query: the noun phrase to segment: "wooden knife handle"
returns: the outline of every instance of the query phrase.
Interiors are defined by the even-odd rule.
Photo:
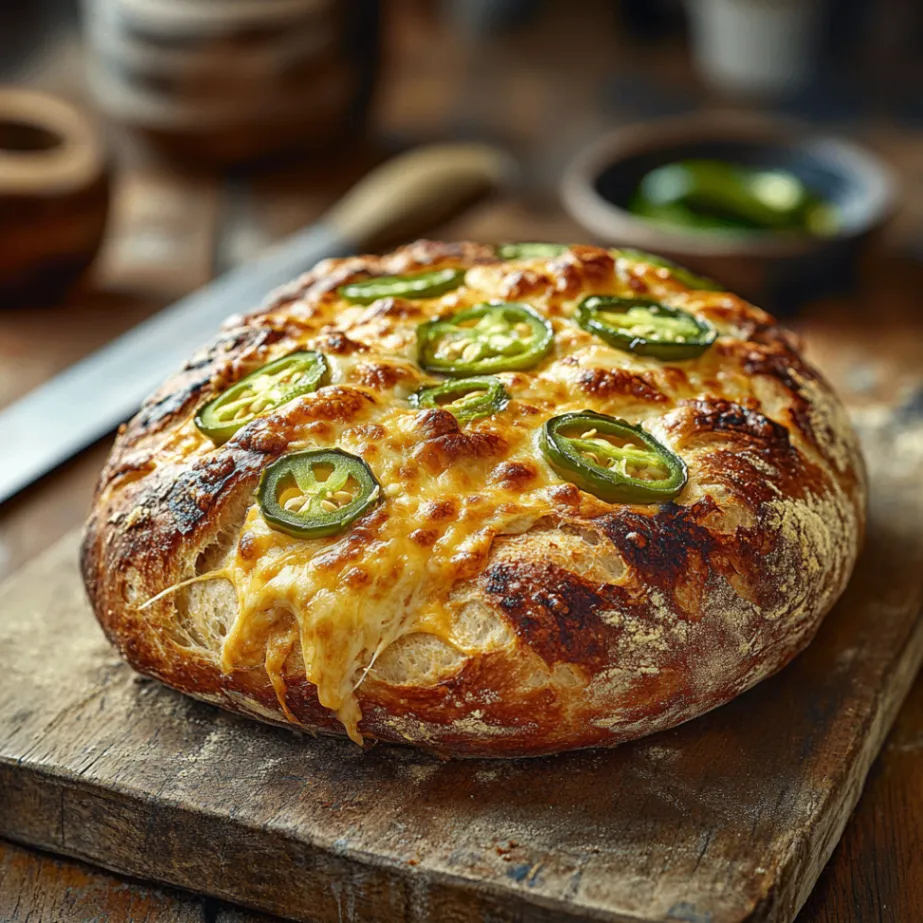
[[[402,240],[412,239],[454,216],[473,201],[500,188],[513,180],[516,173],[516,162],[501,149],[479,144],[447,144],[420,147],[395,157],[371,172],[328,212],[323,220],[358,249],[376,250]]]

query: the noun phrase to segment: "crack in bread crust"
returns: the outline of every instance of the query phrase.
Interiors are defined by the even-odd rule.
[[[217,339],[160,389],[120,432],[99,482],[81,553],[89,598],[108,636],[136,669],[208,702],[272,723],[415,745],[449,756],[517,756],[618,743],[677,724],[720,705],[782,667],[807,644],[849,578],[864,528],[865,480],[856,438],[835,395],[773,318],[729,293],[688,290],[669,270],[595,247],[573,246],[555,258],[501,261],[487,245],[420,241],[387,255],[326,260],[246,317],[231,318]],[[462,424],[444,409],[413,409],[409,396],[434,380],[415,365],[414,328],[425,320],[491,299],[525,300],[553,321],[555,352],[533,370],[500,374],[511,400],[503,413]],[[589,408],[641,424],[686,460],[690,479],[682,495],[664,506],[608,505],[554,475],[535,446],[535,433],[550,415]],[[305,541],[278,535],[263,522],[253,496],[265,466],[292,449],[333,444],[362,456],[382,483],[383,502],[340,537]],[[717,343],[697,359],[669,363],[617,351],[576,326],[571,319],[582,296],[607,293],[643,295],[691,312],[718,328]],[[256,418],[219,448],[198,433],[192,421],[199,406],[263,364],[305,347],[324,351],[333,372],[325,386]],[[450,267],[467,270],[463,287],[426,301],[382,298],[368,306],[346,306],[336,290],[347,281]]]

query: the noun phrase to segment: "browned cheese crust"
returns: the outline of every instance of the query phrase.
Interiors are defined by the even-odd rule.
[[[771,316],[727,292],[690,290],[673,271],[635,256],[577,244],[552,258],[503,261],[490,246],[420,241],[390,254],[324,261],[247,317],[229,319],[218,339],[165,384],[120,432],[99,483],[83,546],[82,569],[89,595],[104,631],[134,668],[195,697],[262,720],[361,739],[404,742],[452,756],[516,756],[612,745],[675,725],[726,702],[782,667],[807,644],[849,578],[864,527],[865,477],[856,437],[836,396]],[[408,397],[435,378],[416,366],[415,331],[427,319],[490,300],[525,301],[553,322],[554,351],[532,370],[500,374],[512,399],[504,412],[462,424],[443,409],[415,409]],[[554,474],[537,447],[536,434],[549,416],[588,408],[641,425],[686,461],[690,480],[674,502],[658,505],[607,504]],[[262,517],[254,494],[265,466],[294,448],[338,446],[364,459],[382,485],[382,502],[337,537],[296,540],[271,529]],[[671,362],[638,356],[607,345],[573,323],[576,306],[588,294],[640,295],[682,308],[718,328],[717,342],[696,359]],[[192,421],[199,406],[257,367],[299,349],[321,350],[332,368],[328,384],[250,422],[220,448],[200,434]],[[348,305],[337,292],[342,284],[376,275],[413,273],[444,267],[466,268],[464,286],[435,298]]]

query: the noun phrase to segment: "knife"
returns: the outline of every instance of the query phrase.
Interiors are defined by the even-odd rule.
[[[144,400],[201,345],[209,340],[227,316],[257,307],[274,288],[288,282],[323,258],[342,256],[410,238],[447,219],[479,197],[508,183],[516,173],[513,159],[496,148],[475,144],[440,144],[418,148],[392,158],[368,174],[316,223],[277,243],[254,260],[236,268],[169,307],[67,369],[0,413],[0,503],[111,431],[137,411]]]

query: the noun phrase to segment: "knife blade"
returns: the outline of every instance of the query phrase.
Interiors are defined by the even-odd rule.
[[[315,225],[295,233],[250,262],[236,268],[169,307],[68,368],[0,413],[0,504],[118,426],[136,412],[144,400],[200,346],[210,339],[227,316],[257,307],[274,288],[286,283],[324,258],[347,255],[362,249],[374,249],[397,236],[411,237],[442,221],[475,199],[509,181],[516,168],[506,153],[477,143],[425,146],[397,156],[369,173]]]

